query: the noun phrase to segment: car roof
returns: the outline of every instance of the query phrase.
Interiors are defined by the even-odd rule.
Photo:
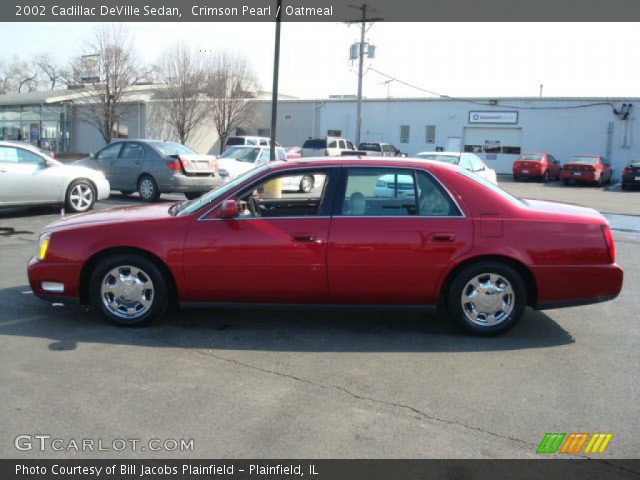
[[[307,167],[314,165],[320,168],[341,166],[394,167],[423,168],[426,164],[437,169],[448,169],[458,171],[460,167],[450,164],[438,161],[407,157],[403,158],[398,157],[366,156],[354,156],[344,157],[307,157],[299,159],[291,159],[287,161],[273,161],[268,164],[269,168],[278,169],[286,168]]]

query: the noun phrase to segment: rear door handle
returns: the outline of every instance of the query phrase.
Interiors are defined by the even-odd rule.
[[[443,243],[450,243],[454,241],[455,239],[455,234],[453,233],[433,233],[429,235],[430,240],[434,242]]]
[[[316,240],[316,236],[314,233],[302,232],[291,233],[291,238],[295,241],[305,243],[313,242]]]

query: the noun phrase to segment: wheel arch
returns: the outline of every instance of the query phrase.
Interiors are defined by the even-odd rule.
[[[90,184],[93,189],[96,196],[96,201],[97,199],[98,191],[97,186],[91,178],[82,176],[76,177],[69,177],[64,189],[63,196],[63,201],[65,201],[70,188],[75,183],[79,181],[85,181]]]
[[[521,261],[509,256],[493,254],[487,254],[468,258],[455,265],[447,274],[441,285],[440,292],[440,303],[444,302],[451,286],[457,274],[469,266],[478,263],[486,261],[491,261],[503,263],[514,269],[522,278],[525,284],[527,296],[527,305],[532,306],[536,304],[537,298],[537,284],[531,270]]]
[[[90,297],[89,286],[91,274],[100,261],[110,256],[120,254],[136,254],[141,256],[154,263],[160,270],[167,283],[167,288],[169,295],[169,303],[177,302],[177,288],[174,276],[167,264],[161,258],[149,251],[137,247],[125,246],[118,246],[105,249],[95,253],[85,262],[81,270],[79,283],[80,303],[86,305],[90,303]]]

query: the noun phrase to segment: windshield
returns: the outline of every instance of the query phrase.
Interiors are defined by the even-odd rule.
[[[225,194],[248,179],[256,175],[260,174],[270,167],[267,165],[263,165],[261,166],[250,170],[240,175],[229,182],[221,184],[212,190],[197,199],[183,202],[170,207],[176,209],[176,211],[171,213],[181,216],[190,214],[198,210],[208,204],[212,203]]]
[[[164,156],[185,155],[193,155],[197,153],[183,145],[177,143],[171,142],[153,142],[147,142]]]
[[[538,161],[542,160],[542,155],[538,154],[525,154],[520,157],[519,160],[534,161]]]
[[[577,157],[573,157],[566,163],[572,163],[587,164],[594,165],[598,162],[596,157],[576,156]]]
[[[227,158],[234,159],[238,161],[250,163],[254,163],[257,157],[260,150],[259,148],[245,148],[233,147],[226,150],[220,157],[222,159]]]
[[[370,143],[361,143],[358,148],[359,150],[372,151],[380,152],[381,148],[380,144]]]
[[[523,200],[512,195],[482,177],[463,168],[459,168],[459,173],[473,180],[487,188],[498,194],[511,203],[515,205],[520,207],[527,206],[527,203]]]
[[[415,156],[422,159],[440,161],[456,165],[459,163],[459,156],[451,155],[443,155],[427,153],[422,153]]]

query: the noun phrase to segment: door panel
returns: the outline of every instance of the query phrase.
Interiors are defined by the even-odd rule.
[[[141,166],[144,156],[144,148],[140,143],[134,142],[126,142],[122,148],[118,157],[115,161],[115,169],[114,174],[117,179],[117,183],[121,189],[130,190],[136,190],[137,186],[137,179],[140,172]]]
[[[46,167],[44,159],[37,154],[25,149],[14,147],[0,147],[0,190],[0,201],[11,203],[25,203],[54,202],[61,199],[62,178],[56,174],[56,166]]]

